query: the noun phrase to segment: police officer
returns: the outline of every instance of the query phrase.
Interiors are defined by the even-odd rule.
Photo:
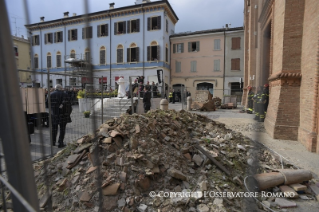
[[[267,84],[264,85],[261,101],[262,103],[260,110],[260,115],[259,120],[260,122],[264,122],[265,117],[267,112],[269,100],[269,85]]]
[[[248,92],[249,90],[248,95],[248,106],[247,113],[252,114],[253,112],[253,102],[254,92],[252,91],[252,87],[250,86],[248,86]]]

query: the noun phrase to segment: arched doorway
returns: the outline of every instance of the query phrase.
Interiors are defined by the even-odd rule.
[[[204,82],[202,83],[198,83],[196,89],[199,90],[208,90],[213,96],[214,89],[214,85],[211,83]]]

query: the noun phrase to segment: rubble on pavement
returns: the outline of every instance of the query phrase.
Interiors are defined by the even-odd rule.
[[[157,110],[141,115],[123,115],[118,118],[109,120],[100,126],[96,132],[97,136],[88,135],[69,145],[47,162],[47,172],[50,184],[51,194],[46,193],[44,162],[35,164],[35,176],[39,198],[43,197],[40,205],[44,211],[48,211],[49,202],[47,198],[52,197],[52,207],[54,211],[99,211],[100,207],[105,211],[234,211],[240,211],[243,206],[243,198],[191,197],[179,196],[171,198],[157,196],[151,197],[150,192],[157,194],[161,191],[166,192],[245,192],[244,179],[250,166],[259,162],[258,173],[269,172],[278,169],[294,169],[291,164],[283,163],[268,150],[261,147],[256,147],[252,141],[241,134],[225,128],[224,124],[209,119],[204,116],[184,111],[177,112],[173,110],[165,111]],[[273,208],[293,206],[294,199],[276,198],[262,198],[261,201]],[[305,184],[297,184],[292,187],[298,192],[303,192],[300,198],[315,199],[310,190],[304,193]],[[102,192],[103,206],[99,205],[100,199],[98,191]],[[281,191],[276,187],[268,191]],[[263,210],[264,206],[260,204],[259,209]],[[217,167],[214,162],[220,163]]]

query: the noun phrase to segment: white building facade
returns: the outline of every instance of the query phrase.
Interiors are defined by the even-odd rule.
[[[62,84],[62,86],[81,86],[92,81],[86,77],[77,75],[72,76],[73,72],[81,68],[72,67],[64,61],[70,58],[88,61],[93,65],[93,70],[94,76],[93,83],[98,84],[102,82],[99,78],[103,76],[103,83],[114,86],[119,77],[124,77],[127,86],[129,82],[129,76],[145,76],[145,81],[153,81],[157,84],[157,70],[162,68],[164,75],[165,83],[170,82],[170,51],[169,36],[174,33],[178,18],[167,0],[153,2],[147,1],[136,1],[135,5],[118,8],[114,8],[114,3],[110,4],[110,9],[88,14],[88,27],[86,24],[84,15],[74,15],[69,17],[68,12],[65,13],[63,18],[51,21],[44,21],[44,17],[41,18],[41,22],[25,26],[30,31],[32,44],[32,68],[38,72],[34,81],[40,83],[40,87],[53,87],[57,84]],[[47,75],[48,69],[50,72],[50,81],[48,86]],[[68,74],[68,76],[58,75],[60,73]]]

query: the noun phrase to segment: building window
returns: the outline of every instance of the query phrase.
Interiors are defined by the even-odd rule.
[[[166,18],[166,31],[168,34],[168,20]]]
[[[57,68],[61,67],[61,54],[58,50],[56,57],[56,67],[59,67]]]
[[[87,47],[85,50],[85,56],[84,60],[88,62],[92,61],[91,60],[90,53],[90,51]]]
[[[175,66],[175,71],[176,73],[180,73],[181,71],[181,62],[176,61],[175,64],[176,68]]]
[[[61,31],[57,32],[55,32],[54,35],[54,42],[56,43],[63,42],[63,32]]]
[[[232,50],[237,50],[241,48],[240,41],[241,43],[241,38],[239,37],[235,37],[233,38],[232,39]]]
[[[33,36],[32,37],[32,46],[39,45],[39,35],[35,35]]]
[[[191,61],[191,72],[197,72],[197,61]]]
[[[92,38],[92,26],[88,27],[82,28],[82,39],[87,39]]]
[[[56,84],[60,84],[62,87],[62,79],[56,79]]]
[[[73,41],[77,40],[77,29],[70,29],[72,30],[68,30],[68,41]]]
[[[51,55],[49,52],[47,55],[47,68],[51,68]]]
[[[125,34],[126,32],[126,22],[124,21],[120,22],[118,22],[114,23],[114,35]]]
[[[220,59],[216,60],[214,60],[214,71],[220,71]]]
[[[139,62],[139,47],[136,47],[138,46],[134,43],[133,42],[130,46],[130,48],[127,48],[127,62]]]
[[[173,53],[177,53],[175,52],[179,53],[183,53],[184,51],[184,43],[180,43],[178,44],[173,44]]]
[[[168,47],[164,48],[166,49],[166,54],[165,52],[166,58],[165,56],[165,60],[168,64]]]
[[[128,33],[132,33],[139,32],[140,30],[140,19],[135,19],[137,20],[133,20],[127,21],[127,31]]]
[[[38,56],[39,55],[35,54],[34,59],[34,68],[37,69],[38,69],[39,65],[38,67]]]
[[[75,50],[71,50],[70,57],[71,58],[75,58]]]
[[[48,43],[52,44],[53,42],[53,33],[46,33],[45,35],[44,33],[45,43],[45,44],[49,44]]]
[[[240,58],[234,58],[236,59],[231,59],[231,70],[240,70]]]
[[[221,49],[220,46],[220,39],[215,39],[214,42],[214,50],[220,50]]]
[[[147,60],[150,61],[159,61],[160,59],[160,46],[156,43],[158,42],[154,41],[151,44],[151,46],[147,46]]]
[[[200,48],[199,47],[199,41],[195,42],[188,42],[188,52],[198,52]]]
[[[117,50],[117,63],[123,63],[123,46],[122,45],[118,45]]]
[[[20,56],[18,54],[18,47],[14,46],[14,53],[16,57]]]
[[[72,86],[76,86],[76,78],[69,78],[69,85]]]
[[[100,64],[104,64],[102,65],[106,64],[106,50],[104,46],[100,48]]]
[[[161,16],[157,16],[155,17],[149,17],[147,20],[147,27],[148,31],[154,30],[158,30],[161,29]]]
[[[108,36],[108,24],[104,24],[102,25],[98,25],[97,28],[97,37],[101,37]]]

